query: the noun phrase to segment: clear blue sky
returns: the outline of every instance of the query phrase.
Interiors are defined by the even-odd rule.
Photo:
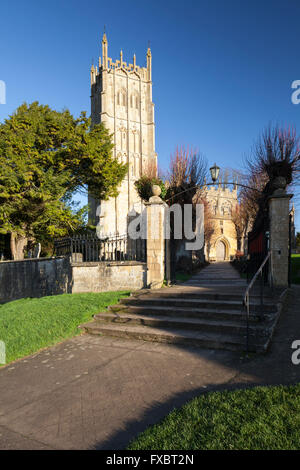
[[[100,44],[104,23],[107,31],[110,58],[117,58],[122,47],[125,61],[131,61],[134,52],[137,57],[137,64],[144,65],[148,40],[151,44],[153,59],[153,98],[155,105],[156,129],[156,147],[161,168],[166,168],[170,154],[177,144],[188,144],[199,148],[207,157],[210,163],[216,162],[221,166],[241,168],[243,155],[247,154],[261,130],[269,123],[294,124],[300,134],[300,105],[291,104],[291,82],[300,78],[299,37],[300,4],[298,0],[187,0],[183,1],[169,0],[116,0],[112,2],[99,0],[21,1],[4,1],[0,8],[0,79],[7,83],[7,105],[0,105],[0,122],[23,102],[37,100],[56,109],[68,107],[75,116],[82,110],[90,111],[90,66],[93,57],[96,62],[100,52]],[[300,231],[300,205],[298,201],[297,227]]]

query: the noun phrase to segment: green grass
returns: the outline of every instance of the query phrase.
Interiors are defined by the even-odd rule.
[[[300,449],[300,384],[293,386],[258,387],[250,389],[209,393],[202,395],[191,401],[181,408],[173,411],[159,424],[149,428],[130,444],[129,449],[134,450],[181,450],[214,449],[224,450],[239,449]]]
[[[291,264],[291,277],[292,283],[296,284],[300,284],[300,254],[294,254],[292,255]]]
[[[30,298],[13,301],[0,306],[0,340],[5,341],[6,351],[6,361],[7,363],[35,352],[39,350],[81,333],[77,326],[92,319],[92,315],[105,309],[108,305],[117,303],[121,297],[129,295],[129,292],[106,292],[104,293],[66,294],[39,298]]]
[[[188,280],[192,277],[192,274],[185,273],[181,272],[177,272],[176,275],[176,280],[179,281],[184,282]]]

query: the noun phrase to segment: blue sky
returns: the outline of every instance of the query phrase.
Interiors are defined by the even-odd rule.
[[[59,110],[67,106],[75,116],[82,110],[90,110],[90,82],[89,71],[92,59],[96,62],[100,52],[101,38],[105,24],[109,46],[109,56],[116,60],[122,47],[125,61],[130,61],[135,52],[139,66],[145,64],[147,44],[150,40],[153,58],[153,100],[155,104],[156,132],[156,148],[161,168],[166,168],[171,153],[178,144],[192,145],[205,154],[210,163],[243,169],[243,156],[248,153],[261,130],[270,123],[293,124],[300,134],[300,106],[291,103],[291,83],[300,78],[299,37],[300,4],[298,0],[209,0],[187,1],[151,0],[83,1],[71,0],[46,2],[42,0],[26,1],[2,2],[0,8],[0,79],[5,81],[7,88],[7,103],[0,106],[0,122],[23,102],[37,100]],[[300,231],[300,202],[295,198],[298,210],[297,227]]]

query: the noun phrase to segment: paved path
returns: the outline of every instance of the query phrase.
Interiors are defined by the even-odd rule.
[[[300,339],[300,287],[295,287],[290,295],[289,307],[282,316],[270,352],[266,355],[246,359],[233,352],[205,350],[137,341],[129,341],[84,335],[80,336],[0,369],[0,449],[123,449],[137,433],[159,420],[175,407],[200,393],[226,388],[248,386],[254,384],[300,383],[300,367],[291,363],[291,345],[293,340]]]
[[[221,285],[228,286],[246,286],[246,280],[241,278],[237,271],[233,268],[229,262],[215,262],[217,263],[212,263],[203,269],[197,274],[192,277],[189,281],[185,283],[186,285],[197,286],[202,286],[213,285],[217,286]]]

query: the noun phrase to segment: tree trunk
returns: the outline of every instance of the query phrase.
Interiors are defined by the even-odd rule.
[[[23,260],[24,258],[24,249],[26,246],[28,241],[27,237],[22,236],[18,235],[14,232],[12,232],[11,235],[10,240],[10,244],[12,259],[15,260]]]

